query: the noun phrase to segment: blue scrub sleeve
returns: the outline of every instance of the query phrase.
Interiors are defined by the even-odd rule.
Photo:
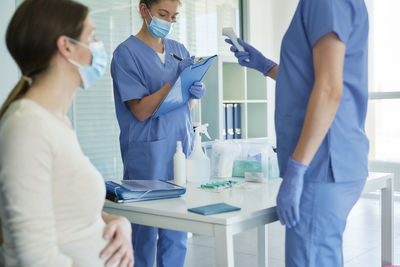
[[[309,41],[313,48],[320,38],[332,32],[337,34],[338,38],[344,43],[347,44],[350,34],[353,29],[353,25],[355,10],[353,4],[350,0],[304,0],[303,10],[302,11],[304,24]]]
[[[140,99],[146,96],[150,95],[150,91],[145,87],[143,82],[141,78],[141,72],[136,63],[129,50],[126,46],[120,46],[114,53],[111,66],[112,70],[113,81],[120,94],[122,102],[124,102],[135,99]]]

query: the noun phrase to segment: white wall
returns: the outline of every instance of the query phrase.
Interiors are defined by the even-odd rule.
[[[279,61],[280,49],[282,39],[291,21],[299,0],[247,0],[248,10],[248,23],[249,37],[248,41],[254,46],[262,52],[269,58],[277,62]]]
[[[279,54],[281,41],[296,7],[298,0],[247,0],[248,16],[248,41],[268,57],[277,62],[279,61]],[[0,0],[0,7],[0,79],[1,83],[0,94],[0,105],[4,101],[10,91],[16,83],[18,78],[18,68],[9,54],[5,45],[5,35],[7,26],[12,15],[15,9],[15,0]]]
[[[247,29],[247,34],[244,35],[248,42],[259,50],[268,58],[278,63],[279,63],[281,42],[284,35],[291,21],[299,0],[247,0],[245,3],[246,8],[247,26],[245,23],[245,32]],[[272,123],[268,123],[268,130],[269,142],[275,146],[276,143],[274,120],[275,102],[275,82],[271,79],[267,78],[268,98],[268,120]]]
[[[17,66],[9,54],[5,42],[5,36],[7,27],[10,19],[14,12],[15,8],[15,0],[1,0],[0,3],[0,66],[0,79],[1,83],[0,88],[0,105],[2,104],[8,95],[11,90],[17,82],[18,76],[18,70]]]

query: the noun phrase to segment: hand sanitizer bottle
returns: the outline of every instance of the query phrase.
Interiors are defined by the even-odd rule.
[[[178,140],[177,145],[176,152],[173,159],[174,165],[174,183],[181,186],[186,186],[186,160],[185,155],[183,152],[182,146],[182,142]]]
[[[278,178],[279,176],[279,168],[278,164],[277,153],[273,150],[272,145],[270,151],[269,155],[268,164],[269,169],[269,173],[268,177],[271,178]]]
[[[194,141],[193,150],[187,160],[187,174],[188,182],[195,183],[200,184],[198,183],[203,183],[209,181],[210,177],[210,159],[206,155],[202,149],[201,140],[201,133],[204,133],[210,140],[210,137],[207,131],[208,124],[204,124],[195,128],[195,136]]]

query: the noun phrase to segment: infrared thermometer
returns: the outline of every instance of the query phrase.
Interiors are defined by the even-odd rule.
[[[238,42],[237,40],[238,38],[235,32],[232,27],[226,27],[222,29],[222,35],[223,35],[229,38],[232,42],[237,48],[239,52],[244,52],[245,50]],[[244,60],[248,62],[249,62],[249,59]]]

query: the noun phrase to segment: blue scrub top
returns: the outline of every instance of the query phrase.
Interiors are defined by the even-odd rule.
[[[184,153],[188,155],[192,149],[193,129],[190,114],[189,104],[156,118],[150,118],[142,122],[136,119],[125,102],[134,99],[140,99],[154,93],[176,78],[179,62],[168,54],[172,52],[183,59],[190,56],[184,45],[172,40],[164,39],[166,58],[165,64],[162,63],[157,53],[149,46],[134,36],[130,36],[127,40],[120,44],[114,52],[111,67],[111,74],[113,79],[114,97],[117,118],[120,128],[120,142],[121,152],[124,168],[124,179],[152,179],[169,180],[173,179],[173,156],[176,151],[177,141],[182,141]]]
[[[368,15],[364,0],[300,0],[295,14],[282,42],[280,63],[277,76],[275,122],[276,126],[278,158],[281,176],[285,173],[288,158],[293,154],[301,133],[308,103],[314,83],[314,70],[312,49],[320,38],[329,33],[336,33],[338,37],[346,46],[343,74],[343,95],[335,118],[328,132],[310,165],[305,177],[305,181],[327,181],[330,174],[338,182],[362,179],[366,178],[368,174],[368,158],[369,144],[364,127],[367,109],[368,93]]]

